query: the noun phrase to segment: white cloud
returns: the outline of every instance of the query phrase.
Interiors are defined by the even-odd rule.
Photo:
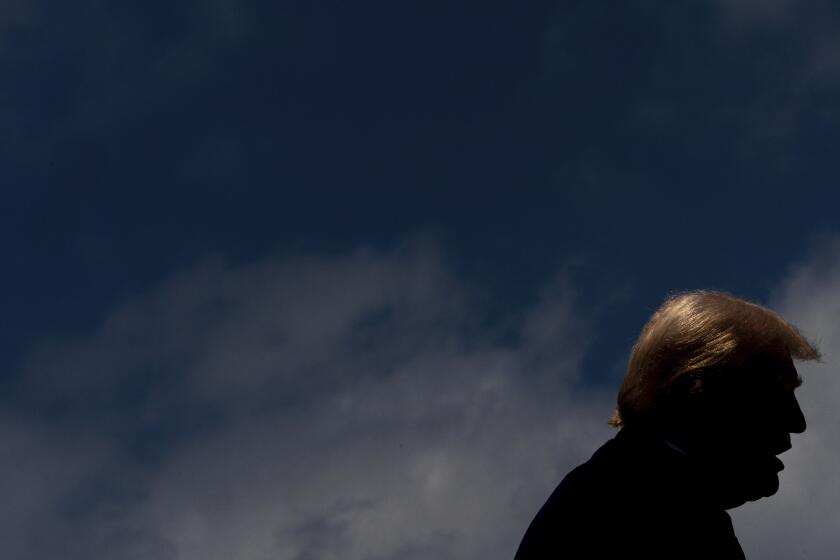
[[[804,363],[797,366],[805,382],[797,393],[808,423],[807,432],[792,437],[794,448],[782,456],[787,468],[781,473],[779,493],[770,499],[746,505],[732,512],[738,534],[748,558],[789,558],[826,559],[835,558],[840,546],[840,434],[836,429],[838,421],[837,403],[840,398],[840,268],[840,239],[821,238],[808,258],[793,266],[774,296],[771,305],[802,330],[807,337],[817,342],[823,354],[822,364]]]
[[[0,507],[0,537],[9,553],[22,559],[79,558],[298,560],[319,559],[510,558],[531,518],[559,479],[614,433],[605,424],[615,395],[587,392],[580,384],[579,364],[592,326],[576,305],[574,289],[565,275],[545,287],[533,308],[489,326],[480,306],[433,245],[412,242],[391,252],[361,250],[346,254],[287,256],[236,266],[214,258],[180,271],[114,310],[94,332],[72,339],[44,342],[33,349],[21,372],[22,380],[0,423],[8,458],[0,466],[6,480],[19,480]],[[834,399],[840,388],[835,370],[840,343],[840,241],[824,240],[810,257],[794,267],[770,303],[821,343],[826,364],[800,367],[807,383],[798,391],[810,426],[787,454],[778,495],[731,511],[739,537],[749,557],[831,558],[837,548],[838,448]]]
[[[12,529],[0,528],[3,542],[24,543],[22,535],[43,537],[27,558],[136,558],[280,560],[376,558],[380,559],[512,557],[527,524],[559,479],[613,433],[606,425],[614,395],[585,393],[576,386],[589,325],[576,308],[574,290],[563,275],[545,288],[534,308],[523,312],[510,325],[488,325],[482,309],[433,245],[417,242],[387,253],[366,250],[334,255],[298,255],[235,266],[215,258],[182,270],[114,311],[94,333],[74,339],[46,342],[34,348],[22,371],[18,397],[29,411],[51,412],[72,442],[80,435],[94,442],[95,453],[80,454],[57,445],[49,463],[76,456],[89,457],[100,485],[89,489],[69,472],[57,475],[57,491],[48,490],[44,505]],[[69,519],[55,504],[55,494],[73,492],[82,505]],[[6,469],[31,469],[34,463],[24,460]]]

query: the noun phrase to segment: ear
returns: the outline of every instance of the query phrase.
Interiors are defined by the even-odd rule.
[[[693,377],[687,381],[687,389],[686,393],[690,396],[697,396],[702,394],[705,395],[705,384],[703,379],[699,377]]]
[[[685,380],[685,384],[682,389],[682,397],[679,401],[678,417],[687,424],[708,425],[714,424],[730,408],[729,399],[731,395],[714,379],[707,376],[692,376]]]

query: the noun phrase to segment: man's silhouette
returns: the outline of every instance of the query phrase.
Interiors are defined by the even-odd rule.
[[[793,326],[769,309],[720,292],[696,291],[671,295],[651,317],[634,345],[611,424],[622,429],[585,463],[572,470],[555,489],[528,528],[514,560],[552,560],[568,558],[606,558],[741,559],[745,558],[726,510],[775,493],[779,486],[778,473],[785,467],[776,456],[791,448],[790,434],[803,432],[807,424],[793,392],[801,383],[792,359],[819,360],[819,352]]]

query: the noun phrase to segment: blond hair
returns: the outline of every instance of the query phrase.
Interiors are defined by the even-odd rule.
[[[618,394],[616,411],[608,423],[616,428],[631,423],[656,420],[657,416],[679,392],[698,390],[706,379],[723,371],[744,370],[759,359],[777,364],[793,358],[803,360],[819,360],[819,350],[802,336],[798,330],[774,311],[723,292],[697,290],[671,294],[645,325],[631,352],[625,377]]]

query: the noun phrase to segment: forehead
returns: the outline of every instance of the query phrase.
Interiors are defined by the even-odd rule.
[[[789,354],[786,353],[783,358],[771,366],[776,379],[781,386],[788,390],[792,390],[802,385],[803,381],[801,377],[798,373],[792,360]]]
[[[768,392],[775,394],[779,392],[791,392],[802,384],[802,380],[796,373],[784,372],[770,372],[768,371],[757,377],[755,381],[751,383],[753,391],[762,394]]]
[[[751,382],[762,386],[776,388],[781,388],[787,391],[791,391],[802,385],[803,381],[796,369],[790,356],[786,356],[781,358],[760,360],[749,368],[749,378]]]
[[[790,371],[783,372],[780,376],[778,380],[780,385],[784,388],[791,391],[797,388],[802,385],[803,381],[801,377],[794,368],[792,372]]]

